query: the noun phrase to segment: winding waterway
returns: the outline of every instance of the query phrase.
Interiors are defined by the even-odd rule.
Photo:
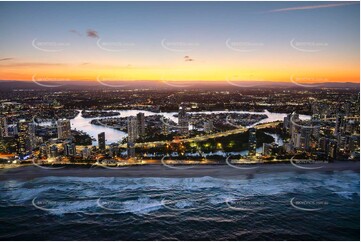
[[[105,132],[106,139],[106,143],[109,144],[121,141],[121,140],[127,136],[125,132],[118,130],[109,127],[91,124],[91,120],[96,119],[100,119],[104,117],[88,118],[83,118],[80,111],[79,114],[73,119],[71,119],[71,128],[85,132],[95,139],[91,145],[98,145],[97,135],[102,132]],[[277,121],[281,121],[288,114],[284,113],[271,113],[266,110],[262,112],[234,111],[212,111],[196,112],[199,113],[209,114],[214,113],[214,114],[221,113],[231,113],[267,115],[267,118],[263,119],[249,127],[259,124]],[[162,115],[167,118],[177,123],[179,118],[173,116],[177,113],[175,112],[163,112],[157,113],[148,111],[140,110],[111,110],[120,112],[119,115],[112,116],[107,118],[136,116],[138,112],[143,112],[145,116],[156,115]],[[307,115],[300,115],[300,119],[308,119],[311,117]],[[278,137],[273,137],[276,139]]]

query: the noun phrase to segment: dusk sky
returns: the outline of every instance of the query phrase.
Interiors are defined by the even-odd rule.
[[[360,48],[359,2],[279,2],[275,3],[257,2],[156,2],[93,2],[89,3],[73,2],[12,2],[0,2],[0,80],[30,80],[35,76],[48,80],[55,79],[74,80],[96,80],[100,77],[105,80],[155,80],[170,79],[174,80],[223,81],[229,79],[251,81],[277,81],[288,82],[295,77],[306,82],[359,82]]]

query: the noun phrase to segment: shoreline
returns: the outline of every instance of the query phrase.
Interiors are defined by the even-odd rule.
[[[356,161],[339,161],[339,162],[320,164],[303,164],[296,167],[290,163],[264,164],[241,165],[236,167],[229,166],[225,164],[212,165],[176,166],[166,166],[157,164],[147,165],[141,165],[115,168],[93,167],[89,166],[85,167],[71,167],[67,166],[61,167],[50,167],[44,168],[33,166],[24,166],[16,168],[6,169],[0,170],[0,181],[15,180],[29,180],[37,178],[53,176],[60,177],[112,177],[135,178],[155,177],[164,178],[182,178],[203,177],[207,176],[215,178],[242,179],[251,179],[254,175],[263,174],[281,174],[286,172],[303,173],[331,173],[336,172],[351,171],[356,173],[360,173],[360,162]]]

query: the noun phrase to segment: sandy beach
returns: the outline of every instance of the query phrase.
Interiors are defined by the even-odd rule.
[[[34,166],[29,166],[10,169],[4,169],[0,171],[0,180],[28,180],[41,177],[53,176],[64,177],[130,177],[134,178],[141,177],[160,177],[171,178],[194,177],[201,177],[208,176],[218,178],[248,179],[257,174],[290,172],[301,173],[335,172],[348,171],[360,172],[360,162],[341,161],[332,163],[313,165],[307,164],[297,167],[291,164],[270,164],[244,165],[236,167],[232,167],[227,165],[209,165],[187,166],[177,166],[172,168],[161,165],[151,165],[124,167],[116,169],[112,169],[101,167],[65,167],[57,169],[46,169]]]

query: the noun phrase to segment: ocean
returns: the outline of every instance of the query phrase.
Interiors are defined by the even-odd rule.
[[[137,178],[107,177],[90,178],[84,177],[43,177],[30,180],[8,180],[0,182],[0,240],[7,240],[360,240],[360,174],[352,171],[318,172],[308,172],[302,173],[289,172],[256,174],[243,179],[230,179],[209,177],[181,178],[153,178],[149,177]]]

